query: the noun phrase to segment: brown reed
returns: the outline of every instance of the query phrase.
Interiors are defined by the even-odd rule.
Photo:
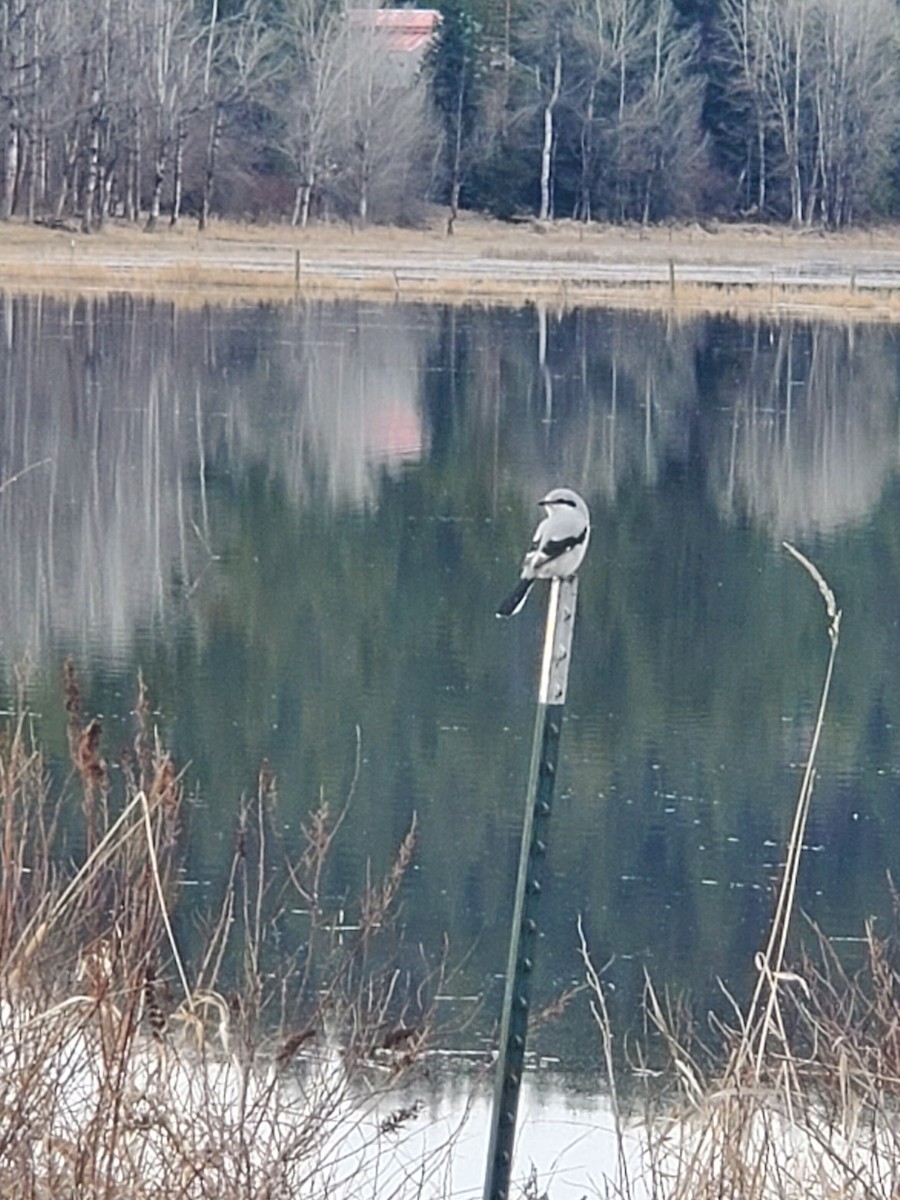
[[[327,857],[351,797],[333,819],[324,800],[304,825],[305,846],[287,869],[276,869],[286,849],[277,842],[277,780],[264,764],[255,797],[240,804],[234,853],[219,906],[207,920],[206,948],[186,962],[174,926],[187,825],[183,779],[151,725],[146,689],[139,679],[134,738],[112,783],[98,721],[88,716],[73,663],[66,663],[64,681],[72,775],[56,796],[23,699],[0,741],[0,1193],[6,1200],[195,1197],[199,1200],[322,1194],[341,1176],[344,1196],[367,1194],[375,1166],[397,1197],[419,1195],[446,1165],[448,1145],[433,1147],[415,1180],[391,1174],[383,1147],[387,1131],[395,1145],[422,1105],[395,1101],[398,1082],[413,1088],[435,1029],[433,1001],[445,968],[424,967],[415,987],[397,965],[393,908],[416,842],[411,828],[383,877],[365,887],[354,922],[329,910],[322,893]],[[80,811],[82,852],[71,858],[72,816]],[[68,853],[60,843],[63,807],[67,814]],[[289,928],[295,941],[289,953],[282,949]],[[72,789],[82,792],[81,807],[72,804]]]

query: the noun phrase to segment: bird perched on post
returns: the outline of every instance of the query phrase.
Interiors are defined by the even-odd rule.
[[[539,503],[547,513],[536,528],[533,540],[523,560],[520,582],[497,609],[497,617],[511,617],[521,609],[535,580],[557,578],[567,579],[575,575],[585,555],[590,535],[590,513],[587,505],[580,495],[565,486],[552,489]]]

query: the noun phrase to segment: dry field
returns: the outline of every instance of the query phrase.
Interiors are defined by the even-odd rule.
[[[505,223],[464,214],[451,237],[446,236],[444,215],[436,210],[427,228],[413,229],[318,226],[301,232],[284,225],[215,224],[201,235],[191,220],[150,234],[119,222],[87,237],[74,227],[52,228],[12,222],[0,226],[0,276],[3,290],[64,295],[119,292],[163,296],[185,304],[317,296],[360,296],[474,303],[544,302],[559,307],[587,305],[652,307],[678,311],[788,311],[893,320],[900,320],[900,227],[836,234],[746,225],[695,224],[647,229],[557,222]]]

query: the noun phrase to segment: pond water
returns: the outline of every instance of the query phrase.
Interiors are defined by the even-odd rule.
[[[828,650],[824,609],[814,584],[781,547],[787,538],[819,565],[845,614],[800,880],[800,905],[828,935],[851,947],[871,914],[885,931],[892,911],[885,873],[900,870],[898,706],[900,559],[900,338],[891,327],[794,320],[676,319],[630,313],[326,303],[186,309],[122,297],[65,303],[9,296],[0,301],[0,664],[9,705],[18,666],[41,738],[65,762],[62,661],[74,658],[89,711],[102,714],[109,760],[127,739],[139,671],[191,795],[182,936],[191,938],[190,909],[215,904],[231,854],[237,809],[266,759],[278,781],[278,815],[287,849],[299,845],[301,822],[323,795],[337,808],[353,792],[327,880],[335,904],[352,902],[370,872],[384,872],[416,813],[418,854],[404,885],[402,918],[410,944],[435,952],[448,934],[457,1007],[481,1006],[466,1036],[482,1047],[499,1009],[531,739],[544,597],[535,595],[515,621],[497,622],[493,610],[513,582],[545,489],[566,482],[589,498],[595,527],[583,572],[534,993],[538,1007],[581,980],[577,919],[607,984],[617,1028],[637,1026],[643,978],[714,1004],[719,980],[743,997],[767,926]],[[534,1049],[599,1093],[601,1050],[585,995],[537,1036]]]

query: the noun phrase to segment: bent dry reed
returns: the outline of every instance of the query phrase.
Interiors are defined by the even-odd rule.
[[[618,1146],[617,1177],[607,1183],[609,1194],[682,1200],[800,1200],[813,1196],[844,1200],[890,1200],[900,1194],[900,946],[897,936],[876,938],[871,921],[864,930],[862,964],[851,974],[823,932],[808,920],[812,936],[794,968],[786,966],[786,949],[794,912],[801,855],[816,775],[816,759],[825,721],[840,633],[841,613],[831,588],[814,563],[786,542],[785,548],[811,577],[824,601],[828,650],[811,740],[795,808],[768,943],[756,958],[757,983],[746,1009],[729,996],[733,1019],[727,1023],[713,1016],[702,1034],[685,1008],[645,979],[645,1019],[669,1062],[661,1080],[637,1051],[638,1074],[653,1078],[645,1109],[637,1118],[621,1110],[614,1081],[613,1034],[604,997],[602,974],[593,964],[583,933],[581,943],[593,1011],[605,1049]],[[900,926],[900,902],[890,882],[896,926]]]

